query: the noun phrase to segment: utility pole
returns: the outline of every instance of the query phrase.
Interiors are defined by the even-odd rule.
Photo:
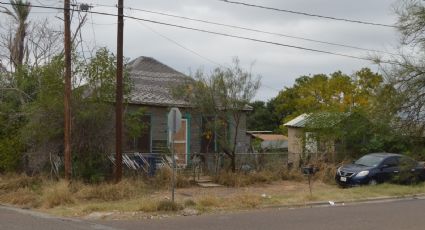
[[[122,175],[122,139],[123,117],[123,33],[124,23],[123,14],[124,0],[118,0],[118,16],[117,51],[117,56],[116,91],[116,145],[115,168],[115,182],[117,183],[121,181]]]
[[[70,19],[70,0],[65,0],[64,3],[64,47],[65,69],[65,77],[64,100],[64,159],[65,179],[70,181],[72,176],[71,150],[71,88],[71,42]]]

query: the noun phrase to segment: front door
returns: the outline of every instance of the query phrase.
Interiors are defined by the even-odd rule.
[[[182,119],[181,122],[181,127],[179,131],[174,135],[174,150],[176,154],[176,163],[179,165],[187,165],[187,155],[188,151],[187,140],[188,133],[187,128],[187,119]]]

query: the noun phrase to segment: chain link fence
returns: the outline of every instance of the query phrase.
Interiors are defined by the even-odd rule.
[[[252,171],[256,171],[267,170],[272,171],[281,169],[287,166],[288,162],[288,152],[276,152],[272,153],[236,153],[236,170],[245,172]],[[201,162],[203,170],[207,173],[211,174],[215,174],[219,172],[224,169],[228,169],[230,167],[231,161],[229,157],[222,153],[211,153],[207,154],[201,154]]]

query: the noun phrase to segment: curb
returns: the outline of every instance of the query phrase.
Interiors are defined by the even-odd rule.
[[[352,205],[366,203],[370,203],[389,202],[393,201],[412,200],[420,199],[421,200],[425,199],[425,193],[421,193],[419,194],[408,195],[396,196],[388,196],[369,198],[361,199],[357,200],[339,201],[331,201],[332,202],[334,203],[331,204],[330,201],[319,201],[312,202],[308,202],[301,204],[278,205],[270,205],[262,206],[262,208],[289,208],[287,209],[294,208],[318,207],[331,206],[329,207],[336,206],[343,206],[347,204]]]

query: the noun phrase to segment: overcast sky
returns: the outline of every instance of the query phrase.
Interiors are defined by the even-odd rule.
[[[141,56],[152,57],[186,74],[199,68],[209,71],[218,65],[228,65],[234,57],[239,57],[244,67],[249,69],[253,62],[252,73],[262,76],[262,86],[255,99],[266,100],[276,96],[279,90],[293,85],[295,79],[300,76],[321,73],[329,73],[339,70],[349,74],[363,67],[369,67],[376,71],[379,69],[371,62],[295,49],[225,37],[125,19],[124,55],[131,59]],[[212,0],[125,0],[125,7],[138,8],[223,23],[318,40],[392,52],[397,45],[399,38],[396,30],[391,28],[343,22],[259,9]],[[397,18],[394,12],[394,0],[254,0],[239,0],[244,2],[290,10],[343,18],[386,24],[394,24]],[[286,44],[368,58],[369,53],[353,49],[315,43],[289,38],[215,26],[126,9],[126,15],[226,33],[271,41]],[[89,15],[89,22],[84,25],[83,38],[92,46],[106,46],[115,53],[116,47],[116,18],[109,16]],[[77,0],[78,3],[94,4],[93,11],[116,13],[114,7],[97,6],[100,4],[114,6],[117,1],[109,0]],[[41,17],[47,16],[60,23],[55,14],[62,17],[62,13],[44,9],[33,9],[33,12],[43,12],[34,15]],[[35,4],[63,6],[63,1],[47,0],[30,1]],[[196,52],[199,56],[181,47],[182,46]]]

